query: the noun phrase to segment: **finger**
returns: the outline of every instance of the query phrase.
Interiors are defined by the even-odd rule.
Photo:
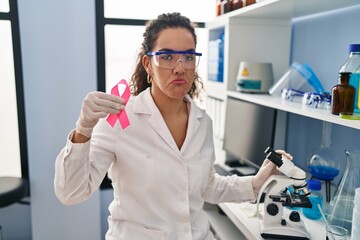
[[[90,101],[87,105],[88,109],[88,113],[91,114],[103,113],[106,115],[110,113],[111,114],[118,114],[123,108],[124,110],[124,105],[120,104],[117,104],[120,106],[113,106],[101,105],[104,102],[94,102]]]
[[[121,110],[125,108],[123,104],[125,100],[122,98],[116,96],[98,92],[95,93],[90,95],[84,100],[84,104],[89,106],[94,112],[100,112],[100,111],[108,113],[118,113],[120,109]]]
[[[285,156],[285,158],[289,159],[287,160],[292,160],[293,158],[293,156],[292,155],[288,153],[283,150],[276,150],[276,152],[284,156]]]
[[[98,98],[100,99],[109,101],[122,104],[125,102],[125,99],[118,96],[106,93],[100,92],[94,92],[94,95]]]

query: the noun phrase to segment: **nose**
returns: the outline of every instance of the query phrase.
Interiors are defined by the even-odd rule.
[[[177,62],[176,66],[174,70],[175,74],[178,75],[183,75],[185,73],[185,69],[183,64],[184,64],[182,59],[179,59]],[[181,64],[178,63],[181,62]]]

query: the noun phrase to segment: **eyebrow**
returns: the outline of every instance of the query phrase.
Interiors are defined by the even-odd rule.
[[[180,50],[176,50],[165,48],[159,50],[157,50],[162,52],[163,51],[178,51]],[[180,51],[195,51],[195,49],[191,48],[192,49],[182,50]]]

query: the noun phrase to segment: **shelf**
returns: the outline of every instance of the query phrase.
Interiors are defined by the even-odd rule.
[[[243,93],[232,91],[228,91],[226,95],[240,100],[247,101],[261,105],[291,113],[297,114],[303,116],[328,122],[360,130],[360,120],[349,120],[343,119],[338,116],[331,114],[330,110],[319,109],[303,107],[301,103],[282,100],[280,97],[274,97],[269,95],[263,94],[253,94]]]
[[[359,5],[359,0],[318,0],[314,1],[294,0],[266,0],[239,9],[222,15],[215,18],[214,21],[220,22],[224,19],[229,18],[259,18],[282,19],[291,19],[325,12],[338,9],[352,6]]]

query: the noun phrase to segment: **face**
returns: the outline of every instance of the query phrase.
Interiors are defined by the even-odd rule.
[[[184,69],[183,64],[180,60],[173,70],[160,68],[155,65],[153,57],[144,56],[143,60],[143,64],[147,72],[152,78],[152,83],[151,92],[153,97],[157,97],[175,99],[182,99],[188,92],[193,84],[195,69]],[[195,51],[195,42],[191,33],[187,29],[181,28],[169,28],[161,31],[156,42],[155,41],[153,52],[161,51]]]

